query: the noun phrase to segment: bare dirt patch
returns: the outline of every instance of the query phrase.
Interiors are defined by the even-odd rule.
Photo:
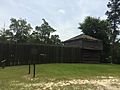
[[[93,79],[87,80],[83,79],[85,80],[80,79],[66,80],[54,81],[44,82],[40,82],[34,83],[36,82],[32,83],[25,83],[17,81],[11,81],[11,86],[13,86],[17,87],[17,86],[22,88],[22,90],[30,88],[29,89],[29,90],[33,90],[31,89],[34,88],[34,90],[42,90],[40,89],[45,90],[66,90],[65,88],[72,90],[72,89],[77,90],[120,90],[120,79],[113,77],[109,76],[111,77],[108,77],[102,76],[101,79]]]

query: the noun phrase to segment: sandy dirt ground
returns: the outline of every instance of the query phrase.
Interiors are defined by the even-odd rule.
[[[29,88],[31,90],[30,88],[34,88],[36,90],[69,90],[67,89],[71,88],[70,90],[74,89],[75,90],[120,90],[120,79],[119,79],[115,77],[110,77],[112,76],[107,77],[101,76],[103,77],[99,77],[96,79],[88,79],[90,80],[84,79],[85,80],[81,79],[65,80],[55,81],[55,80],[47,82],[43,82],[29,83],[24,83],[17,81],[11,81],[10,85],[13,86],[17,86],[21,87],[21,90],[27,89]],[[83,87],[82,88],[82,89],[79,88]],[[31,81],[33,80],[32,78]]]

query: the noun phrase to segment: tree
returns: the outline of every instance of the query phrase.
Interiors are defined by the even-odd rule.
[[[18,19],[18,20],[14,18],[12,18],[10,19],[11,23],[9,27],[9,29],[2,28],[4,29],[0,30],[0,40],[6,42],[22,43],[27,43],[25,42],[34,43],[51,44],[61,44],[61,40],[59,39],[59,35],[51,35],[52,33],[56,31],[56,30],[51,27],[45,19],[41,19],[43,20],[43,22],[41,26],[36,26],[34,31],[33,29],[32,31],[32,28],[30,24],[28,23],[27,22],[25,19]]]
[[[56,31],[55,29],[54,29],[50,26],[49,26],[48,22],[45,21],[45,19],[41,19],[43,20],[43,24],[40,26],[36,26],[36,32],[37,30],[40,37],[40,41],[42,41],[44,43],[49,43],[50,41],[49,37],[50,39],[50,34]]]
[[[5,42],[11,42],[13,38],[13,33],[9,31],[11,30],[7,29],[4,28],[0,30],[0,41]]]
[[[5,28],[4,28],[0,30],[0,41],[5,41],[3,42],[7,41],[6,37],[6,33],[4,32],[6,32]]]
[[[79,29],[81,29],[84,34],[97,38],[103,41],[103,56],[105,60],[107,60],[108,57],[109,59],[110,51],[110,41],[111,31],[109,27],[109,22],[106,20],[100,20],[100,18],[96,18],[88,16],[89,17],[86,17],[84,21],[83,22],[83,23],[78,24],[80,25]],[[107,62],[108,61],[103,61],[103,62]]]
[[[30,31],[32,28],[30,24],[28,24],[26,20],[22,19],[15,20],[17,19],[14,18],[12,18],[10,19],[11,23],[9,27],[11,32],[13,32],[14,36],[13,37],[13,41],[19,43],[27,42],[29,37]]]
[[[29,40],[27,40],[31,43],[42,43],[41,39],[40,41],[40,36],[38,32],[39,31],[34,30],[36,31],[33,31],[31,35],[29,35]]]
[[[119,36],[119,32],[120,18],[120,0],[109,0],[108,5],[107,3],[107,7],[110,9],[106,12],[106,14],[108,17],[108,21],[110,22],[110,26],[112,30],[112,49],[111,47],[112,51],[112,60],[114,63],[115,57],[115,49],[116,45],[115,47],[116,43],[117,42],[120,40],[116,41],[117,37],[118,34]]]
[[[56,31],[56,30],[51,27],[48,23],[48,21],[47,23],[45,19],[41,19],[43,20],[43,24],[41,26],[37,26],[35,27],[35,31],[33,31],[32,35],[31,33],[31,38],[32,42],[40,43],[49,44],[56,44],[60,43],[59,35],[52,35],[50,34]]]
[[[51,44],[60,45],[62,45],[60,38],[59,40],[59,35],[51,35],[50,41],[51,39]]]

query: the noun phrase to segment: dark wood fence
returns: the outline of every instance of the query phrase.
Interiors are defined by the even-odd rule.
[[[36,64],[49,63],[82,63],[82,49],[78,47],[74,47],[62,46],[46,45],[32,44],[12,44],[4,43],[0,43],[0,61],[6,60],[5,64],[8,66],[19,65],[26,65],[36,63]]]

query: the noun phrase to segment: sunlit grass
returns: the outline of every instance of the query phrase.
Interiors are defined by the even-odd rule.
[[[21,89],[22,86],[20,85],[24,85],[26,84],[31,85],[31,90],[36,88],[37,89],[39,87],[34,87],[34,84],[32,87],[32,84],[39,83],[43,83],[51,82],[56,82],[65,80],[82,79],[88,79],[86,80],[93,79],[100,79],[100,76],[104,76],[108,77],[111,76],[115,77],[120,78],[120,65],[108,64],[107,65],[103,64],[43,64],[39,65],[36,65],[36,78],[33,79],[32,76],[33,71],[33,67],[31,64],[31,73],[32,74],[28,75],[28,67],[27,65],[23,66],[17,66],[7,67],[4,69],[0,68],[0,90],[17,90]],[[83,87],[86,85],[81,86],[71,85],[72,86],[59,87],[62,88],[69,88],[67,89],[72,90],[73,87]],[[12,87],[12,84],[19,84],[15,86],[13,85]],[[91,88],[91,85],[87,85],[90,86]],[[24,87],[23,90],[25,90]],[[95,86],[94,88],[96,88]],[[56,88],[55,90],[57,90]]]

